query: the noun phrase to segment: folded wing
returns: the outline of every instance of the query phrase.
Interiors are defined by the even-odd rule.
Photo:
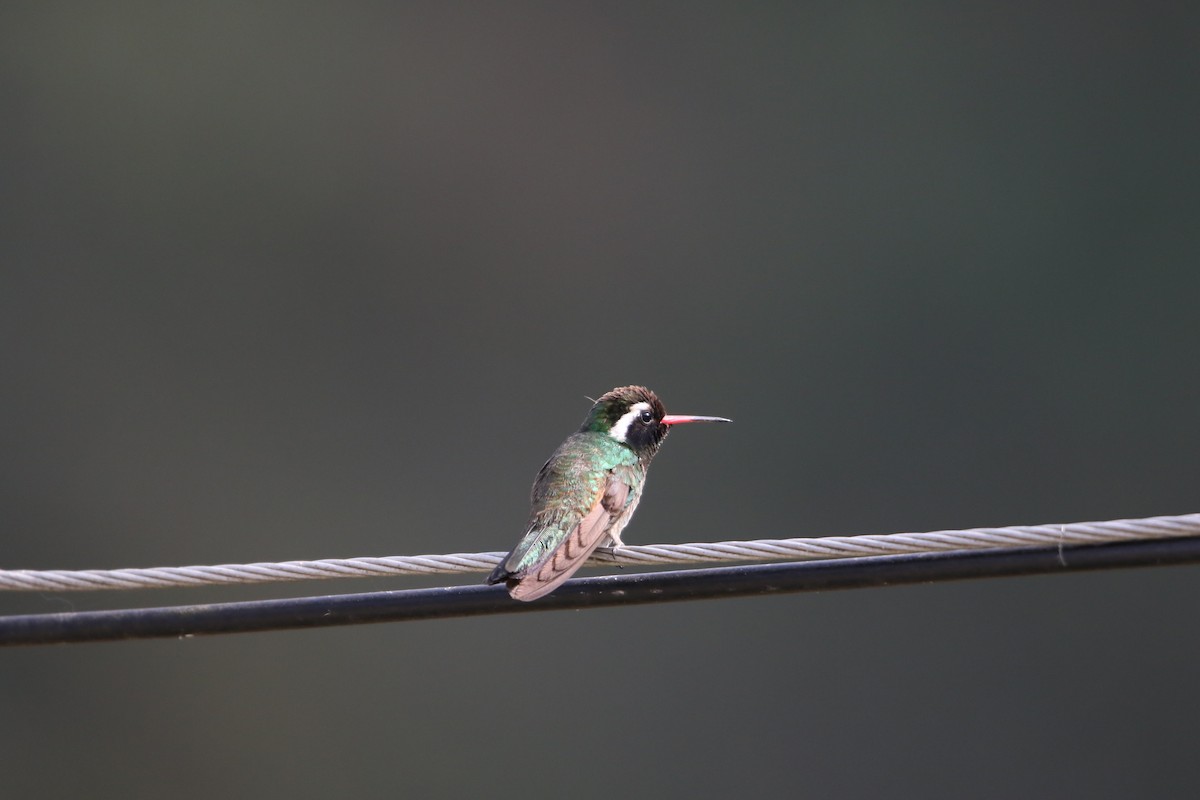
[[[594,503],[589,510],[567,534],[561,545],[555,548],[521,574],[514,576],[509,582],[510,594],[515,600],[531,601],[550,593],[574,574],[605,539],[606,534],[626,508],[630,486],[617,475],[610,472]]]

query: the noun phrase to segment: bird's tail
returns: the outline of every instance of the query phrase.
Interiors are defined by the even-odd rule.
[[[506,561],[497,565],[496,567],[486,580],[486,584],[492,585],[508,581],[514,575],[506,567]]]

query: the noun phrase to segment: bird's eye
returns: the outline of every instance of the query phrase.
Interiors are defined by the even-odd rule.
[[[653,421],[654,417],[651,411],[647,410],[643,410],[639,416],[640,421],[644,424],[649,424]]]

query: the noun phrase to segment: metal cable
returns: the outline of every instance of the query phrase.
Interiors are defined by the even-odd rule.
[[[1073,573],[1096,570],[1193,564],[1200,563],[1200,536],[1062,547],[1047,546],[914,554],[621,574],[570,580],[548,596],[529,603],[513,600],[502,586],[474,585],[199,605],[23,615],[0,617],[0,647],[7,646],[155,638],[190,638],[196,636],[562,610],[875,587],[887,587],[956,580]]]
[[[1047,546],[1057,547],[1200,535],[1200,514],[1106,521],[893,534],[630,546],[611,551],[598,551],[590,561],[590,565],[653,565],[776,560],[818,560],[890,555]],[[92,570],[0,570],[0,591],[65,591],[156,588],[445,573],[477,573],[490,571],[503,557],[503,552],[395,557],[373,557],[233,565]]]

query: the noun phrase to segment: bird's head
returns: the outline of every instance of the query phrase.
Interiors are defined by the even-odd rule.
[[[602,395],[594,404],[580,431],[602,432],[631,448],[641,457],[647,458],[654,455],[672,425],[695,422],[731,422],[720,417],[685,415],[666,415],[664,405],[652,391],[642,386],[625,386],[616,388]]]

